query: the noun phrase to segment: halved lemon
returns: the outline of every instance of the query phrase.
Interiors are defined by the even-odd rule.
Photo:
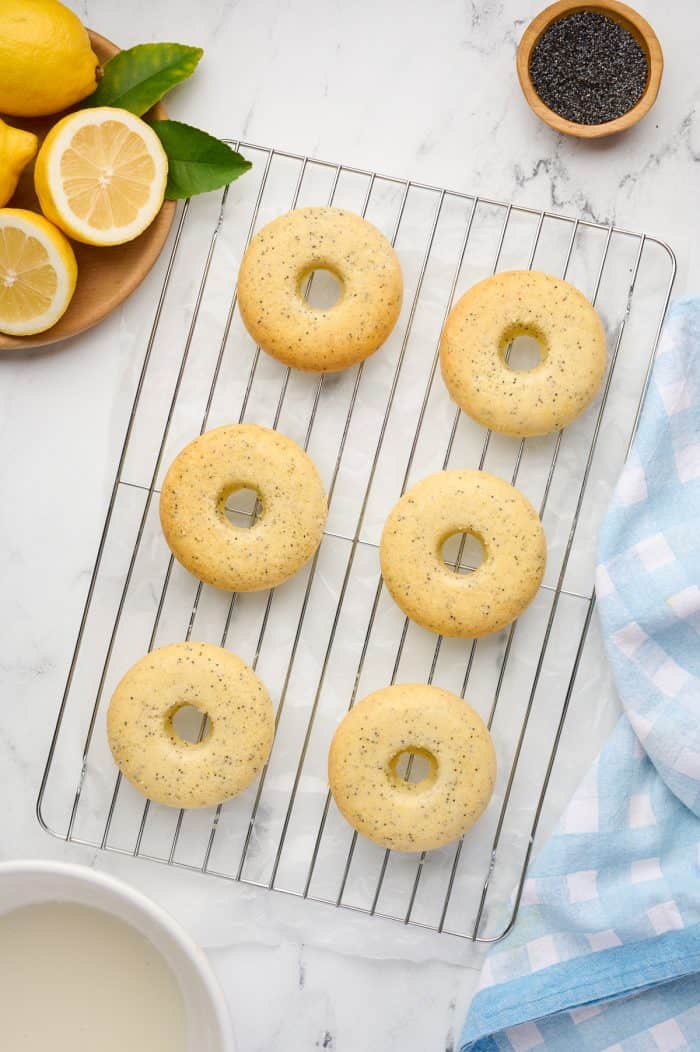
[[[66,311],[74,293],[77,277],[77,265],[72,247],[60,230],[42,216],[26,210],[3,208],[0,212],[0,332],[10,335],[22,336],[43,332],[55,324]]]
[[[159,138],[148,124],[127,111],[110,107],[100,107],[75,112],[60,120],[48,134],[37,156],[35,168],[35,187],[43,213],[73,239],[92,245],[107,246],[131,241],[144,231],[154,219],[162,205],[167,181],[168,161]]]

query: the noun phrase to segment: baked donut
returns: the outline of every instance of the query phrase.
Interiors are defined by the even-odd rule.
[[[596,310],[581,292],[568,282],[540,272],[508,271],[490,277],[468,290],[450,312],[441,336],[440,357],[443,378],[452,398],[469,416],[491,430],[517,437],[543,435],[566,427],[591,403],[601,384],[607,361],[605,332]],[[518,335],[529,335],[539,341],[542,357],[540,363],[527,372],[510,368],[505,358],[508,346]]]
[[[107,715],[108,740],[114,759],[123,774],[142,794],[159,803],[180,808],[197,808],[217,805],[241,792],[255,777],[269,756],[275,729],[271,703],[264,684],[242,660],[223,648],[206,643],[182,642],[162,647],[145,655],[125,674],[112,695]],[[194,744],[181,738],[173,727],[174,714],[183,706],[193,706],[209,717],[210,729],[202,741]]]
[[[496,772],[495,752],[490,735],[480,716],[460,697],[440,688],[422,683],[388,686],[365,697],[344,718],[336,730],[330,749],[328,769],[331,792],[340,811],[357,831],[386,848],[401,851],[422,851],[438,848],[460,837],[478,820],[492,796]],[[419,754],[430,763],[429,774],[417,783],[408,782],[396,772],[400,759],[407,753]]]
[[[270,589],[289,579],[309,560],[320,544],[327,515],[327,504],[323,487],[313,461],[294,441],[280,433],[258,425],[242,424],[218,427],[199,436],[179,453],[166,474],[160,497],[160,519],[165,538],[176,559],[197,578],[220,589],[242,592]],[[229,495],[242,488],[256,491],[261,508],[256,522],[249,528],[236,526],[227,519],[224,508]]]
[[[369,222],[354,213],[337,208],[309,207],[294,210],[268,223],[252,239],[242,261],[238,278],[238,305],[244,323],[253,339],[263,350],[290,367],[321,372],[341,370],[370,356],[385,342],[399,317],[403,285],[399,261],[389,241]],[[328,309],[316,309],[304,299],[303,288],[308,277],[317,269],[329,270],[339,281],[342,289],[339,301]]]
[[[539,589],[546,563],[546,540],[537,512],[521,492],[505,481],[486,472],[474,470],[447,470],[425,477],[403,495],[387,517],[380,543],[381,570],[388,590],[407,617],[443,636],[478,637],[501,630],[521,614]],[[442,559],[442,547],[449,537],[465,532],[477,538],[483,549],[483,561],[470,575],[451,570]]]

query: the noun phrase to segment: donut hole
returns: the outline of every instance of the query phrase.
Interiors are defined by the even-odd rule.
[[[437,772],[437,759],[430,750],[420,747],[408,747],[395,755],[390,762],[390,769],[395,779],[408,785],[426,787],[434,782]]]
[[[193,705],[183,704],[172,710],[166,719],[167,730],[183,743],[190,744],[196,744],[206,739],[211,732],[212,726],[207,714]]]
[[[251,528],[259,518],[262,507],[260,496],[256,490],[249,488],[242,487],[233,490],[225,496],[223,509],[226,519],[233,525],[240,528]]]
[[[441,557],[446,566],[455,573],[467,575],[473,573],[483,563],[485,556],[483,545],[479,538],[475,535],[466,531],[461,531],[450,535],[443,543],[441,549]]]
[[[300,291],[309,306],[317,310],[327,310],[336,305],[342,296],[343,284],[339,277],[332,271],[326,268],[317,268],[303,275],[300,285]]]
[[[541,364],[546,356],[546,349],[543,338],[533,333],[516,332],[507,333],[502,351],[502,356],[508,369],[518,372],[529,372]]]

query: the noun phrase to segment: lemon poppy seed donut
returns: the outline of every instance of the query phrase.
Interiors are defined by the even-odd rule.
[[[238,278],[238,304],[243,321],[253,339],[263,350],[290,367],[313,371],[337,371],[364,360],[384,343],[398,319],[402,301],[403,282],[398,259],[389,241],[369,222],[355,213],[337,208],[311,207],[296,209],[270,222],[254,236],[243,257]],[[329,270],[341,284],[340,300],[328,309],[318,309],[305,301],[303,293],[307,278],[317,269]]]
[[[460,697],[433,685],[405,684],[385,687],[364,698],[347,714],[337,728],[329,752],[329,784],[337,806],[349,823],[360,833],[384,847],[400,851],[423,851],[438,848],[459,838],[479,819],[492,795],[496,773],[495,753],[489,732],[478,714]],[[419,782],[409,783],[396,772],[403,753],[417,753],[429,762],[429,773]]]
[[[543,578],[546,561],[546,540],[537,512],[521,492],[505,481],[482,470],[446,470],[422,479],[403,495],[387,517],[380,543],[381,570],[389,592],[407,617],[440,635],[473,638],[499,631],[518,617],[533,599]],[[483,550],[483,562],[469,575],[453,571],[443,560],[442,547],[447,539],[463,532],[478,538]]]
[[[312,556],[320,544],[327,515],[327,502],[321,481],[312,459],[291,439],[271,429],[251,424],[225,425],[202,434],[179,453],[166,474],[160,497],[160,519],[165,538],[176,559],[197,578],[220,589],[243,592],[270,589],[292,577]],[[228,496],[242,488],[256,491],[261,509],[251,528],[235,526],[224,513]]]
[[[588,299],[570,283],[546,274],[528,271],[508,271],[488,278],[467,291],[450,312],[441,336],[440,355],[443,378],[452,398],[469,416],[491,430],[518,437],[542,435],[565,428],[593,401],[602,381],[607,361],[606,338],[600,318]],[[533,336],[540,343],[541,362],[528,371],[511,369],[505,359],[508,346],[519,335]]]
[[[217,805],[242,791],[263,767],[270,753],[274,730],[274,715],[266,688],[250,667],[229,651],[207,643],[183,642],[156,649],[138,660],[120,681],[111,699],[107,716],[108,741],[115,761],[124,776],[149,799],[177,808],[197,808]],[[183,706],[193,706],[209,717],[210,729],[201,742],[193,743],[182,739],[173,728],[173,716]]]

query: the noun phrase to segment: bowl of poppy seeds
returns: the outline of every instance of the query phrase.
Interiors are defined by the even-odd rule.
[[[663,68],[663,57],[659,41],[650,25],[632,8],[615,0],[587,4],[570,0],[560,0],[538,14],[523,35],[517,52],[517,70],[522,89],[533,111],[556,131],[584,138],[595,138],[626,130],[647,114],[657,97]]]

